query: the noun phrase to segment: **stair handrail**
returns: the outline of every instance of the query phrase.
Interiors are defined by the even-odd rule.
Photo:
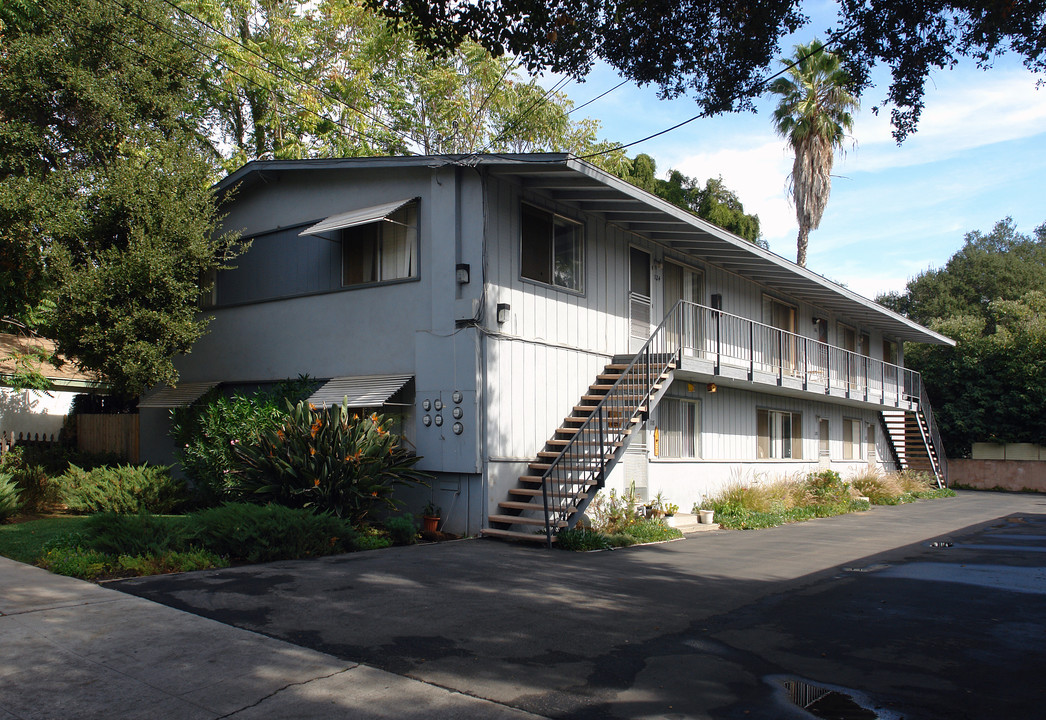
[[[653,332],[567,444],[563,447],[541,476],[541,483],[547,545],[551,547],[554,526],[570,517],[572,511],[560,508],[554,510],[550,506],[549,481],[563,463],[565,458],[575,457],[575,447],[581,444],[586,432],[591,433],[594,425],[598,421],[598,462],[590,468],[583,469],[578,475],[588,478],[593,469],[598,477],[597,484],[602,486],[608,461],[607,448],[620,441],[624,444],[614,454],[619,455],[629,443],[630,434],[624,431],[632,426],[632,421],[639,409],[649,402],[656,380],[662,376],[674,359],[678,359],[683,347],[683,305],[694,305],[680,299]],[[575,497],[592,483],[576,478],[572,485],[565,479],[556,485],[571,485],[571,491],[560,491],[554,494],[565,499]],[[659,346],[667,344],[669,329],[674,322],[677,340],[670,349]],[[634,397],[636,402],[615,404],[616,399]],[[645,360],[643,373],[633,372],[640,360]],[[614,419],[618,424],[617,431],[612,433],[608,421]],[[652,362],[660,358],[664,361],[655,368]],[[626,417],[624,408],[631,406]],[[592,457],[586,454],[579,457]]]
[[[948,472],[948,461],[943,444],[943,440],[940,434],[926,390],[924,385],[920,385],[920,391],[919,410],[925,419],[933,448],[936,454],[938,474],[937,480],[939,488],[942,483],[947,486]]]

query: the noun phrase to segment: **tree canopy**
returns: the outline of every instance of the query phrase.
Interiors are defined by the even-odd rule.
[[[202,74],[198,55],[174,36],[170,7],[150,0],[125,0],[124,4],[86,0],[41,0],[31,13],[6,18],[0,62],[0,314],[18,325],[37,325],[56,345],[56,352],[75,359],[82,367],[100,371],[115,393],[136,394],[158,381],[173,382],[177,377],[170,358],[189,349],[207,323],[197,317],[200,276],[238,251],[231,238],[214,238],[217,217],[210,189],[211,172],[196,131],[200,123],[197,83]]]
[[[409,37],[391,30],[388,21],[358,0],[286,0],[274,3],[257,0],[185,0],[179,4],[181,21],[205,36],[198,48],[207,58],[207,76],[203,90],[210,117],[210,135],[224,170],[231,171],[252,159],[487,152],[565,151],[580,155],[610,150],[614,145],[598,140],[598,121],[570,118],[572,104],[564,95],[542,89],[533,78],[525,78],[514,60],[493,56],[477,44],[466,42],[444,56],[432,58]],[[612,164],[624,156],[618,151],[601,163]]]
[[[623,179],[753,243],[767,249],[767,242],[762,238],[758,216],[745,213],[742,203],[734,192],[725,187],[721,177],[709,178],[703,187],[696,178],[691,178],[676,170],[671,170],[667,179],[656,178],[656,161],[648,155],[641,154],[630,160],[626,159],[616,170]]]
[[[431,52],[445,52],[471,39],[497,55],[508,53],[518,58],[531,70],[546,68],[578,77],[584,75],[598,57],[638,84],[655,83],[666,98],[691,92],[703,114],[751,109],[753,100],[764,93],[782,38],[808,23],[802,0],[729,0],[720,3],[697,0],[490,0],[479,3],[468,0],[366,0],[409,31]],[[923,105],[925,83],[930,73],[967,57],[988,69],[997,55],[1010,50],[1020,56],[1030,71],[1046,71],[1046,0],[1018,0],[1014,2],[937,0],[907,4],[893,0],[840,0],[837,24],[827,32],[826,44],[844,58],[856,92],[869,88],[871,69],[879,63],[889,68],[893,78],[882,100],[889,105],[898,142],[915,130]]]
[[[1046,301],[1046,222],[1035,230],[1033,237],[1020,233],[1010,218],[997,223],[990,233],[972,232],[966,235],[964,246],[940,269],[926,271],[909,282],[905,292],[880,297],[880,302],[956,340],[955,348],[938,345],[906,345],[906,365],[921,372],[949,455],[968,456],[973,441],[1046,443]]]

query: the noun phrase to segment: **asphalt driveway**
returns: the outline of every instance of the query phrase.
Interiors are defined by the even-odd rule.
[[[480,540],[400,548],[321,559],[127,580],[107,586],[285,641],[505,705],[556,718],[761,718],[812,717],[793,704],[786,688],[808,700],[832,689],[839,709],[821,717],[908,718],[1043,718],[1041,675],[1046,665],[1046,498],[1034,495],[963,492],[956,498],[891,507],[761,531],[701,533],[682,541],[610,552],[575,554]]]

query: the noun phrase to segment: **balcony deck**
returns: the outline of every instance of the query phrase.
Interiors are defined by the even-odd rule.
[[[678,326],[670,331],[678,334],[684,351],[674,377],[679,379],[749,389],[755,384],[764,392],[812,399],[817,396],[846,404],[876,409],[897,409],[912,411],[918,407],[921,390],[921,378],[917,372],[705,306],[685,302]]]

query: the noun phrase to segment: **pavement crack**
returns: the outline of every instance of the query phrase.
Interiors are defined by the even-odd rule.
[[[256,707],[286,690],[292,687],[308,685],[318,680],[328,679],[342,674],[359,667],[358,662],[349,667],[321,676],[313,677],[303,681],[289,683],[281,687],[262,697],[255,702],[223,715],[216,717],[215,720],[223,720],[234,716],[246,710]]]

